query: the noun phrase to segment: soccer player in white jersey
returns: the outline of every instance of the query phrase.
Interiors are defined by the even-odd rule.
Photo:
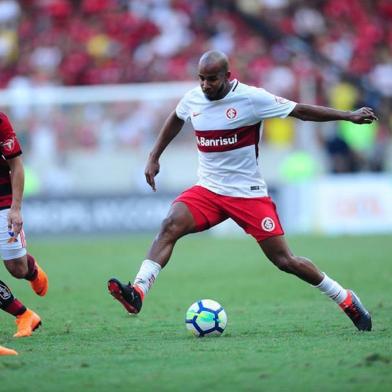
[[[348,121],[359,124],[368,124],[377,119],[371,108],[364,107],[354,111],[341,111],[326,107],[303,104],[277,97],[261,88],[252,87],[231,79],[228,60],[224,52],[210,51],[202,55],[198,68],[200,86],[186,93],[164,124],[149,156],[145,171],[146,180],[155,192],[155,178],[160,169],[159,158],[167,146],[181,130],[185,121],[191,121],[194,128],[199,155],[199,182],[176,198],[135,278],[134,283],[124,284],[114,278],[107,281],[110,294],[121,303],[129,313],[138,313],[141,309],[143,300],[162,268],[167,264],[177,240],[186,234],[206,230],[230,218],[256,239],[267,258],[281,270],[294,275],[323,292],[339,305],[359,330],[370,331],[372,326],[370,315],[352,290],[346,289],[317,268],[309,259],[293,255],[286,242],[274,203],[268,195],[266,185],[259,171],[258,156],[258,146],[264,119],[290,116],[306,121]]]

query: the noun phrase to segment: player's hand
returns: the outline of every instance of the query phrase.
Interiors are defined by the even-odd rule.
[[[13,234],[14,238],[18,236],[22,229],[23,223],[22,215],[20,209],[13,208],[11,207],[9,211],[7,219],[8,223],[8,231]]]
[[[350,113],[350,117],[349,120],[354,123],[359,124],[369,124],[378,119],[374,113],[373,109],[368,107],[363,107],[359,109]]]
[[[149,159],[146,166],[145,171],[145,175],[147,183],[150,185],[154,192],[156,191],[155,182],[155,176],[159,173],[160,167],[159,161],[155,160]]]

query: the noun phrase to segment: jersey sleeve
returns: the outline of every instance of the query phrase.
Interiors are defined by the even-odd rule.
[[[275,118],[284,118],[288,116],[293,110],[297,103],[281,97],[276,96],[261,88],[255,88],[250,95],[256,117],[260,119]]]
[[[188,99],[187,98],[188,94],[186,94],[179,102],[177,105],[176,109],[176,113],[177,117],[181,119],[186,122],[187,121],[189,121],[191,116],[190,112],[190,108],[188,103]]]
[[[0,153],[3,155],[5,159],[11,159],[17,156],[23,154],[18,140],[11,124],[8,118],[4,113],[0,113]]]

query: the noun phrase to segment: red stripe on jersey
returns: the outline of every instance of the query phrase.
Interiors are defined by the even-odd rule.
[[[256,147],[256,155],[260,134],[260,122],[252,125],[233,129],[221,130],[209,130],[205,131],[195,130],[198,149],[203,152],[219,152],[228,151],[248,146],[255,145]]]
[[[9,208],[11,206],[12,202],[12,195],[10,194],[8,195],[0,196],[0,210],[2,209]]]
[[[9,166],[6,160],[14,158],[22,154],[20,145],[10,121],[4,113],[0,112],[0,209],[2,209],[10,207],[12,200],[12,191]]]
[[[1,173],[0,176],[0,185],[5,184],[9,184],[11,183],[10,178],[10,176],[8,175],[8,177],[1,177]],[[7,174],[9,174],[9,172],[8,170],[8,173]]]
[[[4,113],[0,112],[0,152],[6,159],[10,159],[16,156],[21,154],[21,148],[18,140],[11,124],[8,118]]]

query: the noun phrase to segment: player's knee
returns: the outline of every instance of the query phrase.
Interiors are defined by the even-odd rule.
[[[175,240],[185,234],[183,225],[182,225],[180,220],[176,219],[172,216],[169,216],[163,220],[160,232],[160,236],[165,238],[169,240]]]
[[[26,266],[25,263],[19,262],[7,262],[6,265],[7,269],[12,276],[18,279],[24,279],[28,272],[27,264]]]
[[[288,273],[292,273],[295,268],[295,258],[289,255],[282,254],[284,255],[279,255],[277,256],[272,260],[276,267],[280,269],[280,270]]]

